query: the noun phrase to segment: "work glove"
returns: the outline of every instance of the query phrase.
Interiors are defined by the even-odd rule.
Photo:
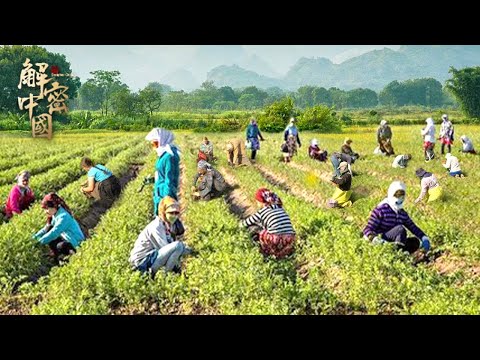
[[[144,185],[153,184],[155,181],[154,177],[151,176],[151,175],[147,175],[149,176],[144,177],[143,182],[142,184]]]
[[[421,246],[425,251],[426,252],[430,251],[431,246],[430,243],[430,239],[426,236],[424,236],[422,237]]]

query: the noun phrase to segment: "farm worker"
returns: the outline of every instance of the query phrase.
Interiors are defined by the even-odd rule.
[[[340,178],[334,178],[332,181],[337,187],[332,197],[328,202],[328,206],[333,208],[336,207],[348,207],[352,205],[352,201],[349,200],[352,194],[351,187],[352,181],[352,177],[349,171],[347,162],[341,162],[339,166]]]
[[[406,168],[407,165],[409,160],[411,160],[412,157],[411,154],[407,154],[403,155],[400,155],[396,156],[392,164],[392,167],[395,168]]]
[[[7,220],[11,218],[15,215],[21,214],[25,209],[26,211],[35,200],[35,196],[34,193],[29,186],[29,182],[31,175],[29,171],[25,170],[19,173],[16,177],[17,184],[13,186],[11,190],[7,199],[5,207],[3,211],[4,215]]]
[[[81,186],[81,191],[88,197],[97,200],[103,200],[112,201],[120,195],[121,187],[117,177],[107,168],[103,165],[99,164],[95,165],[91,159],[85,156],[81,161],[81,168],[87,172],[88,179],[86,185]]]
[[[182,256],[191,253],[191,249],[184,245],[183,241],[183,236],[185,231],[182,223],[179,219],[180,211],[180,205],[175,199],[169,196],[165,196],[159,204],[156,218],[149,223],[139,235],[130,254],[129,261],[133,268],[142,272],[149,272],[153,277],[162,266],[167,271],[180,271],[180,261]]]
[[[441,146],[441,152],[442,156],[445,152],[444,153],[445,145],[449,146],[448,147],[448,153],[451,153],[451,145],[453,144],[454,138],[454,128],[452,122],[448,119],[448,115],[444,114],[442,117],[442,122],[440,130],[439,139],[442,145]]]
[[[476,154],[476,150],[475,152],[472,141],[465,135],[462,135],[461,138],[462,143],[462,147],[463,147],[461,151],[465,153],[466,153]]]
[[[261,188],[256,191],[255,197],[257,204],[260,208],[256,213],[241,221],[241,227],[247,227],[254,241],[259,241],[261,252],[265,255],[271,255],[277,258],[282,258],[291,254],[294,252],[295,240],[296,235],[289,216],[284,209],[281,199],[274,193],[265,188]]]
[[[61,255],[72,255],[85,238],[79,223],[74,217],[70,209],[66,204],[64,200],[53,192],[46,195],[41,202],[41,206],[45,211],[48,216],[46,226],[32,237],[42,244],[48,244],[50,248],[50,255],[58,260]]]
[[[237,138],[231,140],[226,143],[226,148],[227,158],[229,165],[234,166],[241,166],[250,165],[250,162],[246,154],[245,142],[241,139]]]
[[[319,147],[317,139],[312,139],[308,150],[308,154],[311,159],[317,160],[322,162],[326,162],[328,154],[327,150],[322,151]]]
[[[421,201],[425,197],[427,198],[427,202],[431,202],[440,198],[443,194],[443,190],[438,181],[435,175],[426,171],[422,168],[418,168],[415,172],[416,176],[421,179],[421,192],[419,196],[415,201],[415,204]]]
[[[295,152],[296,150],[296,146],[297,142],[300,149],[301,145],[301,144],[298,130],[295,124],[296,123],[296,119],[292,116],[289,123],[284,132],[284,141],[287,142],[289,136],[292,134],[295,140]]]
[[[204,137],[202,144],[200,146],[197,161],[204,160],[210,162],[215,161],[216,159],[213,154],[213,145],[211,141],[209,141],[207,137]]]
[[[334,170],[334,172],[332,180],[336,177],[340,178],[341,176],[339,169],[340,163],[343,162],[347,162],[348,166],[348,170],[353,177],[353,173],[351,169],[351,164],[355,162],[354,161],[352,157],[343,153],[335,152],[331,155],[330,159]]]
[[[403,182],[397,181],[393,181],[389,187],[388,192],[388,196],[381,202],[377,206],[371,213],[370,217],[366,226],[363,231],[364,237],[374,243],[392,242],[399,248],[410,253],[416,252],[419,248],[423,248],[427,253],[430,249],[430,240],[422,230],[412,221],[407,212],[403,209],[406,192],[406,186]],[[407,237],[407,233],[406,229],[413,233],[414,237]]]
[[[251,143],[251,151],[252,149],[251,158],[252,162],[256,161],[255,160],[256,154],[257,152],[260,148],[260,144],[259,139],[264,142],[264,139],[261,133],[257,123],[256,119],[252,118],[249,125],[247,126],[246,133],[246,140]]]
[[[293,135],[289,135],[286,142],[285,142],[281,145],[281,149],[283,156],[285,164],[286,163],[290,162],[293,156],[297,153],[296,142],[295,138]]]
[[[226,187],[226,183],[222,175],[208,163],[204,160],[200,160],[197,165],[197,173],[194,178],[192,188],[194,199],[209,200],[222,194]]]
[[[351,142],[352,144],[353,140],[349,138],[346,138],[341,148],[341,153],[348,155],[351,157],[352,157],[353,161],[357,160],[359,158],[359,154],[354,152],[351,147]]]
[[[427,162],[431,160],[435,157],[434,150],[433,151],[435,144],[435,129],[434,122],[432,118],[427,118],[426,121],[427,124],[425,128],[421,130],[421,135],[424,136],[424,142],[423,144],[425,161]]]
[[[179,185],[180,171],[180,152],[177,146],[173,144],[174,136],[172,132],[162,128],[153,128],[146,137],[146,141],[150,141],[158,156],[155,166],[154,189],[154,194],[153,198],[154,206],[154,214],[158,216],[158,208],[161,201],[166,195],[178,200],[177,193]]]
[[[392,137],[392,133],[391,129],[386,120],[382,120],[378,129],[377,130],[377,141],[379,145],[379,149],[382,153],[388,155],[386,156],[394,155],[394,151],[391,142]]]
[[[446,156],[446,160],[443,165],[449,172],[450,176],[455,177],[462,177],[464,176],[461,170],[458,158],[447,152]]]

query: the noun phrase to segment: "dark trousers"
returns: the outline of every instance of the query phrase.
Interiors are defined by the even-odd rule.
[[[67,241],[66,241],[61,238],[57,238],[59,239],[54,240],[49,243],[49,246],[55,257],[57,257],[60,255],[69,255],[72,249],[75,253],[75,248]]]
[[[444,154],[445,145],[446,144],[442,143],[441,148],[441,154]],[[451,153],[451,146],[450,144],[446,145],[448,146],[448,153]]]
[[[388,231],[387,233],[383,234],[383,239],[389,242],[394,242],[397,246],[399,248],[410,253],[412,253],[418,250],[420,246],[420,240],[415,237],[407,237],[407,231],[402,225],[398,225]]]
[[[251,159],[254,160],[255,160],[256,154],[257,154],[257,150],[252,150]]]

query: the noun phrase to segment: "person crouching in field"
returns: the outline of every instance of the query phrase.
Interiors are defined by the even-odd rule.
[[[393,242],[398,248],[408,252],[413,253],[422,247],[427,253],[430,249],[430,240],[422,230],[412,221],[407,212],[403,209],[406,192],[406,185],[398,181],[393,181],[389,187],[388,192],[388,196],[372,211],[366,227],[363,232],[365,238],[375,244],[386,242]],[[407,228],[415,237],[407,237]]]
[[[392,133],[391,129],[386,120],[382,120],[378,129],[377,130],[377,139],[379,151],[383,154],[388,155],[386,156],[394,155],[394,150],[391,141],[392,137]]]
[[[81,161],[81,166],[83,170],[87,171],[88,181],[87,179],[87,184],[82,186],[81,191],[88,197],[96,200],[113,201],[120,195],[121,187],[117,177],[106,167],[100,164],[95,165],[90,158],[84,157]]]
[[[443,165],[449,172],[450,176],[455,177],[464,177],[464,175],[461,170],[460,164],[458,158],[454,156],[450,153],[446,153],[446,161],[444,161]]]
[[[193,195],[194,200],[202,200],[206,201],[222,195],[223,192],[226,188],[226,183],[222,175],[208,163],[204,160],[200,160],[197,165],[197,173],[194,178],[193,183],[192,189]]]
[[[352,201],[349,200],[352,194],[351,187],[352,181],[352,177],[349,171],[347,162],[340,162],[339,168],[340,178],[334,178],[332,181],[337,187],[332,197],[332,199],[328,200],[328,206],[332,208],[339,207],[349,207],[352,205]]]
[[[317,160],[322,162],[326,162],[328,154],[327,150],[322,151],[319,147],[317,139],[312,139],[310,145],[308,149],[308,154],[311,159]]]
[[[361,156],[357,153],[356,153],[352,150],[351,143],[354,141],[349,138],[346,138],[341,148],[341,153],[348,155],[352,158],[353,161],[355,161]]]
[[[425,128],[421,130],[421,135],[424,136],[424,141],[423,145],[425,161],[427,162],[432,160],[435,156],[434,150],[435,142],[435,129],[434,122],[432,118],[427,118],[426,121],[427,124]]]
[[[465,135],[463,135],[461,136],[462,146],[462,150],[459,150],[464,153],[476,154],[476,152],[474,149],[472,141]]]
[[[334,152],[331,156],[330,159],[333,167],[334,173],[333,171],[332,182],[334,178],[340,178],[341,176],[339,169],[340,163],[343,162],[347,162],[348,166],[348,170],[353,177],[353,174],[351,168],[351,164],[354,163],[354,159],[348,155],[343,153]]]
[[[441,198],[443,194],[443,190],[438,181],[435,175],[431,173],[426,171],[422,168],[418,168],[415,172],[416,176],[421,179],[421,192],[419,196],[415,201],[415,204],[419,203],[423,198],[427,198],[427,202],[431,202]]]
[[[289,216],[284,209],[281,199],[274,193],[265,188],[261,188],[256,191],[255,198],[260,210],[249,217],[241,221],[240,226],[247,227],[252,235],[253,240],[259,242],[261,251],[266,256],[271,255],[279,259],[287,256],[293,253],[295,244],[296,235]]]
[[[395,168],[406,168],[407,165],[409,160],[413,159],[412,158],[411,154],[407,154],[403,155],[400,155],[396,156],[392,164],[392,167]]]
[[[15,215],[19,215],[24,211],[28,209],[35,200],[35,196],[33,190],[29,187],[29,183],[31,176],[30,172],[24,170],[17,175],[15,179],[18,183],[12,187],[12,188],[7,199],[6,204],[4,208],[1,212],[6,220],[10,219]]]
[[[245,143],[242,139],[238,138],[227,141],[225,149],[226,151],[228,164],[231,166],[245,166],[251,164],[247,156],[246,150]]]
[[[201,160],[206,160],[204,161],[211,162],[216,161],[216,158],[214,157],[213,150],[213,145],[211,141],[206,137],[205,136],[202,143],[200,146],[197,158],[197,162]]]
[[[185,230],[183,224],[179,219],[180,211],[180,205],[174,198],[167,196],[160,201],[155,219],[149,223],[139,235],[130,254],[129,261],[135,270],[150,273],[153,278],[162,266],[167,271],[180,272],[180,260],[183,255],[190,254],[192,250],[182,242]]]
[[[297,152],[296,143],[295,137],[293,135],[289,135],[285,143],[282,144],[281,149],[283,156],[284,162],[287,163],[291,161],[293,157]]]
[[[86,238],[79,223],[73,215],[71,210],[66,204],[64,200],[55,193],[49,193],[42,200],[41,205],[48,216],[46,226],[35,234],[33,238],[44,245],[48,244],[50,248],[50,255],[57,261],[63,256],[73,255],[78,247]]]

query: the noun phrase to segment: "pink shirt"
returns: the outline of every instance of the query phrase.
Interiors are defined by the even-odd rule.
[[[10,192],[6,203],[5,212],[7,217],[11,217],[14,212],[21,214],[23,210],[26,210],[35,199],[33,191],[28,187],[22,196],[22,191],[19,185],[15,185]]]

